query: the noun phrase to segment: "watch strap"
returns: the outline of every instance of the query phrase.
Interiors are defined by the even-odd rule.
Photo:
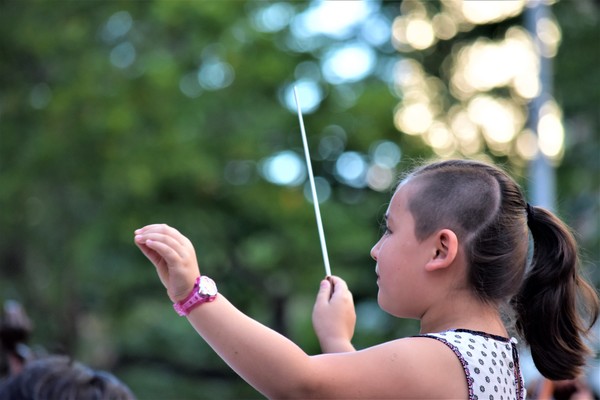
[[[193,289],[186,298],[173,304],[174,310],[181,316],[187,316],[195,308],[201,304],[214,301],[216,297],[216,286],[213,280],[205,276],[199,276],[196,280]],[[210,293],[204,293],[201,287],[201,284],[211,287]]]

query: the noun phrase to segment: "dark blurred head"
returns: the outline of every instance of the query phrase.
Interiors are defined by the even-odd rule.
[[[27,400],[130,400],[135,398],[129,388],[110,373],[92,369],[65,356],[51,356],[28,363],[21,373],[7,380],[0,383],[0,400],[16,399]]]

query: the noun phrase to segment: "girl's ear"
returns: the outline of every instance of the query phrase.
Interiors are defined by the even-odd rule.
[[[433,271],[445,268],[451,265],[456,258],[458,251],[458,239],[455,233],[449,229],[443,229],[434,234],[433,241],[433,254],[432,256],[425,266],[426,271]]]

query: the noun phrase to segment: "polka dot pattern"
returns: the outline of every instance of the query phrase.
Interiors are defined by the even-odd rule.
[[[523,379],[520,372],[515,338],[510,339],[486,333],[460,329],[438,333],[427,334],[419,336],[433,338],[445,344],[456,354],[464,369],[469,390],[469,399],[474,400],[488,399],[493,400],[523,400],[526,396]]]

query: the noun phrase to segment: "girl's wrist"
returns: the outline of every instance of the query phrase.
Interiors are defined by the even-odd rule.
[[[188,283],[184,286],[182,286],[182,289],[177,290],[177,292],[172,294],[171,292],[168,293],[170,300],[174,303],[180,302],[185,300],[195,288],[197,277],[198,279],[199,275],[191,279],[188,279]]]
[[[196,307],[204,303],[214,301],[217,295],[217,288],[215,282],[210,278],[206,276],[198,276],[195,281],[193,288],[185,298],[173,304],[175,311],[181,316],[187,316]]]

